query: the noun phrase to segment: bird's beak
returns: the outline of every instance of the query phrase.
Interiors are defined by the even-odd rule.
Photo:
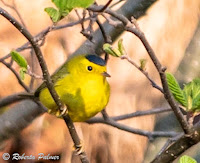
[[[102,75],[105,77],[111,77],[107,72],[103,72]]]

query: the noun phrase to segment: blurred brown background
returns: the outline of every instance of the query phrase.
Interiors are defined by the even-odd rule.
[[[141,29],[145,34],[161,63],[166,66],[168,71],[175,72],[181,61],[185,53],[185,51],[193,36],[198,24],[200,11],[200,0],[159,0],[147,11],[146,15],[139,19],[138,23]],[[108,115],[119,115],[134,112],[138,110],[147,110],[156,107],[163,107],[163,96],[160,92],[153,88],[144,76],[135,68],[127,62],[118,58],[109,57],[108,66],[108,71],[112,76],[109,81],[111,86],[111,98],[107,109]],[[76,123],[77,129],[85,147],[87,153],[92,163],[98,162],[99,163],[140,163],[143,161],[148,139],[145,137],[132,134],[119,130],[109,126],[100,124],[90,125],[83,123]],[[18,135],[8,141],[4,145],[5,147],[1,154],[5,152],[15,152],[23,154],[36,156],[40,153],[55,155],[62,155],[61,162],[70,162],[72,155],[73,145],[64,122],[50,115],[45,114],[38,118]],[[47,37],[44,46],[41,48],[45,57],[50,72],[53,73],[67,58],[71,54],[86,40],[80,33],[81,27],[78,25],[73,27],[52,32]],[[43,9],[53,5],[50,1],[39,0],[35,1],[15,0],[16,7],[21,14],[24,21],[29,31],[34,35],[50,25],[51,21]],[[21,45],[26,42],[25,38],[4,18],[0,17],[0,58]],[[149,74],[156,82],[160,84],[158,75],[143,46],[139,40],[132,34],[125,33],[119,38],[123,38],[128,55],[138,64],[140,59],[147,59],[147,70]],[[1,73],[0,83],[1,87],[0,92],[0,98],[18,92],[23,91],[11,71],[6,68],[3,64],[0,64],[0,75]],[[122,121],[122,123],[132,127],[150,131],[154,129],[155,116],[146,116]],[[61,22],[64,23],[78,19],[74,12]],[[0,6],[7,10],[11,14],[17,18],[16,14],[9,8],[3,5],[0,0]],[[30,61],[30,51],[27,50],[21,53]],[[28,85],[30,79],[27,75],[25,81]],[[100,4],[104,4],[106,0],[96,1]],[[35,87],[42,81],[38,80],[35,85]],[[6,3],[12,4],[12,0],[8,0]],[[73,162],[78,162],[77,158],[73,158]],[[17,64],[14,68],[18,69]],[[37,67],[39,75],[40,70]]]

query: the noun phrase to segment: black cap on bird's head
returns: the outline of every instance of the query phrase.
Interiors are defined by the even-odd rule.
[[[105,66],[106,64],[105,60],[104,60],[98,56],[93,54],[88,54],[90,55],[86,55],[86,59],[87,59],[91,62],[92,62],[101,66]]]

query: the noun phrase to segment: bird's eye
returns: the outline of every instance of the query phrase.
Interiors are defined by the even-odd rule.
[[[87,69],[90,71],[92,71],[93,67],[92,69],[92,66],[88,66]]]

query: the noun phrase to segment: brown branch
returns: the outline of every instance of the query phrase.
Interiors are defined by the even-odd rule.
[[[18,102],[25,99],[28,99],[28,96],[23,96],[26,94],[24,93],[18,93],[16,94],[10,95],[4,98],[1,98],[0,101],[0,109],[1,109],[5,106],[9,105],[13,103]],[[30,95],[30,99],[33,99],[31,97]]]
[[[38,33],[38,34],[34,36],[34,40],[35,42],[39,42],[39,41],[44,39],[44,38],[49,32],[58,30],[74,26],[75,25],[81,24],[80,23],[84,20],[79,20],[74,22],[73,22],[58,26],[54,26],[54,25],[48,27],[42,31]],[[31,47],[29,42],[28,42],[24,44],[23,45],[16,49],[15,50],[15,51],[20,52],[27,49],[30,49]],[[5,57],[0,58],[0,62],[4,60],[9,58],[11,56],[10,53],[4,56]],[[85,21],[89,20],[89,16],[88,18],[85,18],[84,22]]]
[[[138,111],[131,113],[117,116],[113,116],[109,117],[111,119],[115,121],[125,120],[128,119],[136,117],[144,116],[149,115],[161,113],[172,111],[172,109],[170,108],[156,108],[152,109],[143,111]],[[105,118],[99,117],[94,117],[89,120],[85,122],[89,123],[101,123],[103,122]]]
[[[0,138],[0,144],[5,143],[4,141],[9,138],[17,134],[19,134],[19,132],[31,123],[34,119],[40,115],[45,112],[43,105],[39,105],[35,102],[31,100],[24,100],[24,101],[19,103],[19,104],[13,106],[12,109],[9,109],[4,113],[0,115]]]
[[[147,71],[146,71],[142,69],[134,62],[130,59],[128,55],[125,55],[121,56],[121,59],[125,59],[134,66],[141,72],[142,72],[142,74],[146,76],[146,77],[150,82],[153,87],[157,89],[162,93],[164,93],[162,88],[153,81],[150,77]]]
[[[147,137],[151,140],[157,137],[173,137],[179,135],[179,133],[167,131],[168,132],[160,131],[156,131],[152,132],[139,129],[136,129],[123,124],[121,124],[108,117],[107,117],[102,120],[103,121],[99,121],[96,123],[99,123],[106,124],[119,129],[124,131],[139,135]],[[92,124],[94,123],[91,121],[87,121],[87,123]]]
[[[104,43],[112,43],[112,41],[110,37],[108,36],[110,35],[107,35],[105,30],[104,29],[104,28],[100,22],[101,21],[97,18],[96,22],[98,25],[104,39]],[[109,56],[106,52],[105,55],[105,60],[107,64],[108,58],[109,60]]]
[[[75,12],[80,22],[81,21],[80,25],[81,24],[82,32],[85,28],[84,28],[84,21],[86,16],[86,10],[83,10],[82,15],[84,16],[81,18],[80,14],[79,14],[77,9],[75,9]],[[81,20],[82,20],[82,21]]]
[[[112,126],[121,130],[129,132],[135,134],[148,137],[151,141],[152,140],[157,137],[174,137],[181,134],[178,133],[169,131],[166,132],[162,131],[157,131],[153,132],[137,129],[133,128],[123,124],[121,124],[115,121],[123,120],[131,118],[140,116],[149,115],[153,114],[166,112],[168,111],[172,111],[171,108],[163,109],[165,108],[155,108],[157,109],[152,109],[145,111],[139,111],[132,113],[118,116],[110,117],[108,115],[105,110],[105,108],[102,112],[103,118],[101,117],[96,117],[89,119],[91,120],[86,121],[86,123],[91,124],[100,123]]]
[[[27,39],[30,43],[32,46],[34,50],[38,60],[43,73],[43,75],[44,81],[51,95],[58,107],[61,112],[64,110],[65,105],[61,102],[60,98],[57,94],[54,88],[53,83],[50,77],[45,60],[44,59],[41,51],[38,45],[35,41],[33,37],[26,28],[25,28],[15,19],[8,13],[3,9],[0,6],[0,13],[1,15],[12,23],[14,27],[18,29]],[[81,143],[78,135],[76,131],[73,123],[71,119],[68,114],[65,116],[63,116],[72,138],[75,145],[76,150],[79,152],[81,148]],[[82,151],[79,155],[82,162],[83,163],[87,163],[89,162],[87,158],[86,154],[83,149]]]
[[[195,125],[190,135],[185,134],[181,136],[178,140],[174,141],[171,141],[173,142],[166,147],[168,148],[166,148],[159,153],[159,155],[157,155],[151,163],[168,163],[173,161],[184,152],[191,147],[196,144],[200,141],[200,122],[196,125]]]
[[[15,0],[11,1],[13,2],[13,5],[10,5],[4,2],[4,0],[1,0],[1,1],[5,6],[10,8],[15,11],[21,22],[24,27],[26,27],[26,26],[21,15],[17,9],[15,2]]]
[[[108,7],[112,1],[113,0],[109,0],[103,7],[102,5],[102,9],[101,7],[97,12],[103,12],[107,7],[108,9]]]
[[[33,50],[30,51],[31,57],[31,63],[30,67],[32,68],[30,68],[32,72],[35,72],[35,60],[34,55],[35,57],[34,52]],[[31,79],[29,85],[30,90],[32,90],[34,85],[35,78],[32,76],[31,75]]]
[[[161,81],[163,88],[165,98],[169,104],[172,108],[183,130],[186,134],[189,134],[190,132],[190,127],[184,117],[181,111],[175,101],[168,87],[167,81],[166,79],[165,72],[166,68],[162,66],[155,54],[148,41],[147,41],[145,36],[144,33],[137,28],[137,25],[135,26],[125,17],[122,15],[112,11],[108,9],[106,9],[105,12],[110,15],[119,20],[124,24],[124,30],[125,30],[132,33],[138,37],[140,39],[148,53],[158,72],[160,76]],[[96,9],[91,7],[91,11],[92,10],[96,11]]]
[[[118,1],[114,3],[109,7],[112,8],[118,4],[127,0],[118,0]]]

